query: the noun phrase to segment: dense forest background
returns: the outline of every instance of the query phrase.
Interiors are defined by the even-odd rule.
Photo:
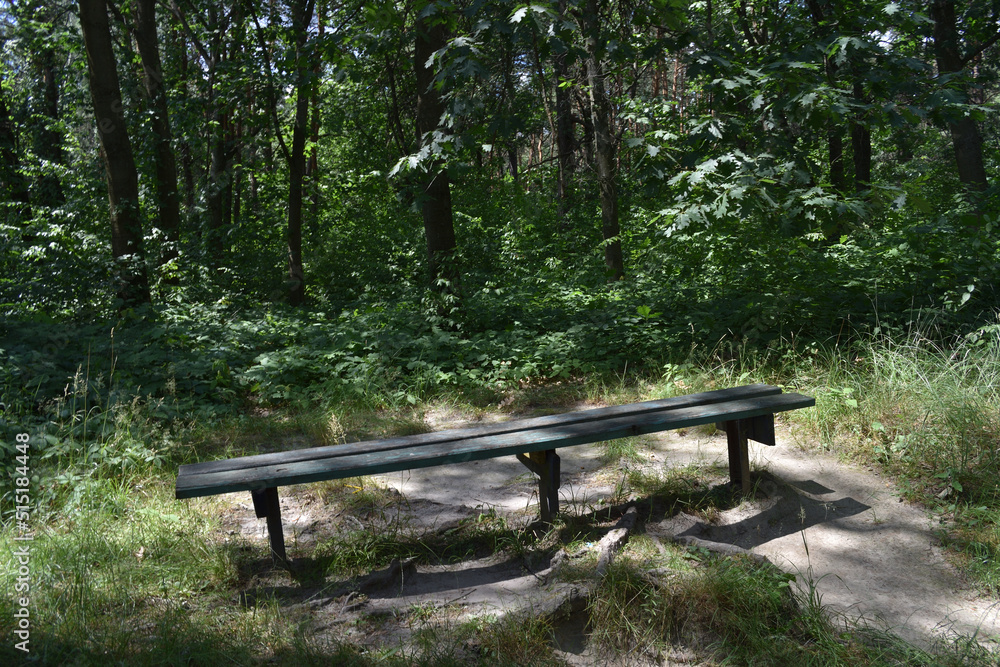
[[[997,259],[997,49],[1000,2],[738,1],[695,2],[406,3],[83,0],[78,3],[9,0],[0,4],[0,183],[2,354],[0,380],[8,413],[43,424],[88,405],[105,411],[137,399],[163,417],[244,410],[246,405],[365,398],[410,402],[448,387],[496,393],[522,383],[602,373],[667,373],[693,360],[753,355],[763,361],[849,343],[871,333],[975,344],[995,331]],[[110,420],[81,420],[82,436],[98,438]]]

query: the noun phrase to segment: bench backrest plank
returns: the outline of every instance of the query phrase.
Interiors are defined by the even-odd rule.
[[[745,386],[617,406],[580,410],[554,415],[522,419],[457,429],[398,437],[373,441],[335,445],[246,456],[237,458],[180,465],[179,475],[200,474],[265,466],[282,463],[351,456],[429,444],[451,442],[485,436],[572,425],[618,417],[629,417],[652,412],[673,410],[743,399],[781,394],[781,388],[763,384]]]
[[[572,422],[549,422],[547,426],[461,438],[451,437],[444,441],[420,442],[388,449],[344,454],[330,452],[328,456],[304,460],[272,459],[263,464],[226,470],[197,469],[197,465],[182,467],[177,479],[176,498],[184,498],[383,473],[546,450],[705,424],[726,420],[743,419],[815,405],[814,398],[792,393],[759,396],[669,409],[658,409],[637,414]]]

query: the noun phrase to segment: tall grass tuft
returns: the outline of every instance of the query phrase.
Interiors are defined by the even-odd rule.
[[[948,349],[916,335],[902,341],[879,337],[855,347],[850,355],[837,350],[826,352],[817,377],[817,425],[825,444],[878,466],[900,479],[910,497],[932,504],[952,520],[953,529],[944,537],[964,553],[969,569],[986,588],[1000,591],[1000,535],[996,526],[1000,525],[1000,339],[995,328],[986,328]]]
[[[819,398],[820,420],[825,437],[834,439],[836,430],[854,435],[850,442],[855,453],[875,460],[920,485],[951,489],[943,494],[973,502],[998,500],[1000,453],[1000,344],[964,345],[949,351],[920,338],[899,344],[887,338],[867,343],[849,358],[842,355],[830,359],[826,389]]]

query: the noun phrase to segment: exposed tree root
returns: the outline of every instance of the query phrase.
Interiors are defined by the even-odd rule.
[[[594,576],[599,580],[604,577],[609,566],[618,552],[628,539],[634,527],[639,514],[634,506],[629,508],[613,529],[601,539],[598,545],[599,553],[598,562]]]

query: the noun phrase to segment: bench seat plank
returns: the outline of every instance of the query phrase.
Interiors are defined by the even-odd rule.
[[[223,469],[196,464],[180,468],[175,495],[179,499],[349,477],[361,476],[540,451],[711,423],[744,419],[815,405],[813,398],[793,393],[776,393],[759,389],[764,394],[720,402],[699,401],[686,407],[656,408],[649,411],[601,419],[555,420],[549,417],[535,418],[533,426],[470,436],[455,436],[456,431],[442,432],[449,435],[443,440],[400,438],[380,443],[407,440],[409,444],[394,444],[389,448],[352,448],[346,452],[342,449],[351,445],[314,448],[308,458],[295,460],[288,456],[298,452],[283,452],[243,458],[256,460],[247,465],[236,465]],[[540,426],[536,420],[550,420]],[[457,431],[478,431],[478,427]]]
[[[183,465],[179,466],[179,475],[183,476],[243,469],[334,457],[340,457],[469,439],[478,437],[569,425],[618,417],[626,417],[659,411],[673,410],[729,401],[782,394],[780,388],[765,384],[755,384],[739,387],[705,392],[683,396],[640,402],[626,405],[580,410],[561,414],[514,420],[485,425],[370,441],[277,452]]]

